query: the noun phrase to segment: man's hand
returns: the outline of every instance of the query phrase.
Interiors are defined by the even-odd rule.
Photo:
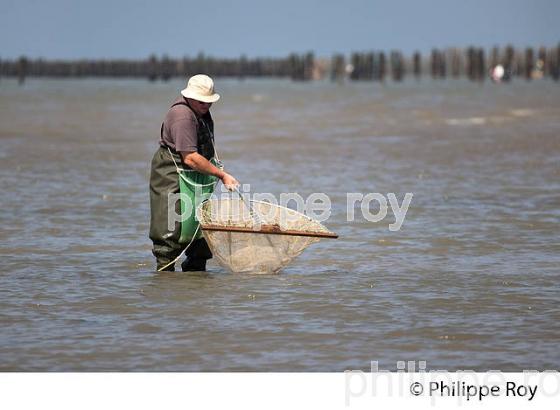
[[[197,171],[205,174],[212,175],[220,179],[228,190],[232,191],[239,186],[239,182],[232,176],[224,171],[216,167],[211,163],[204,157],[196,152],[181,152],[183,162],[191,168]]]
[[[234,177],[227,173],[224,173],[224,174],[221,179],[221,180],[224,185],[228,190],[232,191],[239,186],[239,183]]]

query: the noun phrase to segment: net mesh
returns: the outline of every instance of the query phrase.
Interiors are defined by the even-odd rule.
[[[205,238],[218,262],[223,266],[234,272],[269,273],[275,273],[288,264],[306,248],[321,239],[316,237],[298,236],[298,233],[325,234],[333,234],[320,223],[300,213],[285,207],[266,202],[256,201],[243,201],[239,199],[230,199],[212,199],[205,202],[198,208],[197,215]],[[250,232],[236,232],[205,229],[210,227],[239,228],[250,230]],[[274,233],[261,233],[270,230],[277,231]],[[292,234],[279,234],[286,231]]]

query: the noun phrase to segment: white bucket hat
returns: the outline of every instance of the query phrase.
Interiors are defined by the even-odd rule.
[[[203,74],[199,74],[193,76],[188,80],[187,87],[180,92],[184,97],[192,99],[199,101],[210,103],[214,103],[220,99],[220,95],[214,92],[214,83],[212,79],[208,76]]]

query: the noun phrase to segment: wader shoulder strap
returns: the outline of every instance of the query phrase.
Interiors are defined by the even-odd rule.
[[[175,106],[179,105],[183,105],[187,107],[192,110],[188,104],[184,101],[179,101],[172,104],[169,109],[173,108]],[[163,141],[163,134],[164,126],[164,122],[162,122],[160,132],[160,136],[162,139]]]

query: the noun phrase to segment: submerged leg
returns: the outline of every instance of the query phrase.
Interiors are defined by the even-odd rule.
[[[179,255],[183,247],[179,242],[180,232],[180,223],[174,223],[174,229],[169,230],[168,223],[168,194],[179,193],[178,175],[175,167],[165,150],[161,148],[154,154],[151,167],[150,184],[150,210],[151,212],[149,236],[153,243],[152,253],[156,258],[157,268],[158,270],[172,261]],[[177,201],[175,205],[175,212],[180,215],[180,205]],[[164,271],[174,271],[174,264],[164,269]]]
[[[194,241],[189,248],[185,251],[186,259],[181,265],[183,272],[190,271],[206,271],[206,261],[212,257],[211,251],[205,239],[201,238]]]

